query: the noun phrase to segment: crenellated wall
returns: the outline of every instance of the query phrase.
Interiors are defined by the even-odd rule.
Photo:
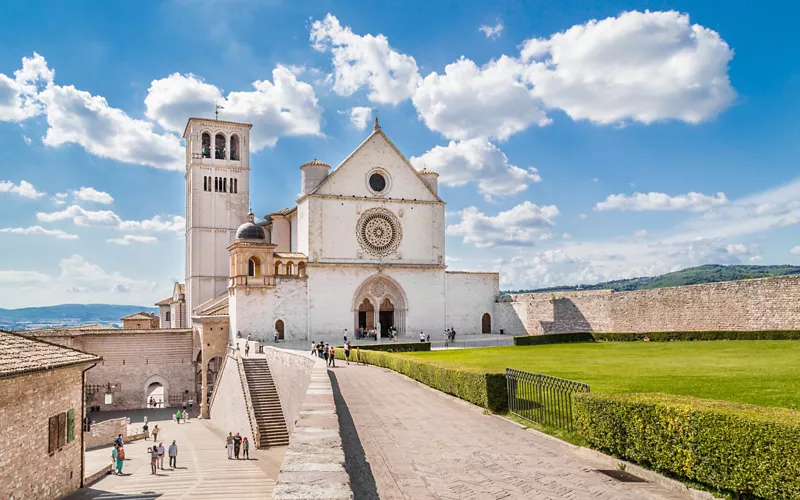
[[[800,275],[733,281],[628,292],[596,291],[518,294],[498,296],[496,307],[497,327],[512,335],[578,332],[642,332],[665,331],[758,330],[782,330],[800,329]]]

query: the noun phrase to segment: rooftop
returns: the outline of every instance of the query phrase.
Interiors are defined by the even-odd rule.
[[[156,314],[144,312],[138,312],[120,319],[125,320],[151,320],[157,318]]]
[[[50,370],[70,366],[101,361],[101,357],[74,349],[53,344],[19,334],[0,330],[0,378],[17,376],[25,374]]]
[[[118,328],[88,328],[74,327],[72,328],[56,328],[33,330],[24,331],[24,335],[30,337],[54,337],[92,335],[107,335],[146,334],[171,333],[177,334],[191,332],[191,329],[165,328],[158,328],[144,329],[130,328],[126,329]]]

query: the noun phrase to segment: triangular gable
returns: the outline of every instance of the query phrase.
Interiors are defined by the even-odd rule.
[[[396,162],[388,162],[403,170],[395,173],[391,172],[393,186],[387,197],[397,199],[397,198],[414,199],[423,201],[442,202],[441,198],[430,188],[421,175],[381,129],[377,129],[371,134],[316,187],[310,194],[331,195],[343,194],[347,195],[354,194],[351,189],[355,188],[358,191],[364,191],[363,195],[371,195],[367,189],[363,175],[365,171],[357,173],[358,181],[353,184],[349,183],[347,192],[334,187],[338,179],[344,177],[352,164],[360,163],[361,170],[368,170],[379,166],[390,171],[389,164],[374,165],[362,163],[357,161],[369,145],[380,147],[375,141],[382,141],[396,157]],[[404,181],[408,184],[404,186],[397,186],[398,181]],[[407,196],[399,196],[400,192]]]

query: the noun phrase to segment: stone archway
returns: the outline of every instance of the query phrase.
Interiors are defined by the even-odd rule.
[[[392,278],[383,274],[376,274],[364,281],[358,288],[353,296],[352,307],[354,314],[354,327],[358,328],[365,324],[368,328],[377,328],[380,324],[380,331],[379,335],[388,337],[388,333],[390,326],[396,328],[398,335],[404,335],[406,329],[407,307],[407,298],[401,286]]]
[[[169,406],[169,383],[165,378],[159,375],[153,375],[146,380],[143,387],[143,396],[145,408],[149,405],[151,396],[157,404],[158,407],[165,407]]]
[[[488,334],[492,333],[491,328],[491,317],[489,313],[485,313],[482,317],[482,334]]]
[[[285,326],[283,320],[279,319],[278,319],[275,324],[275,330],[277,333],[277,339],[280,340],[284,340],[285,328]]]

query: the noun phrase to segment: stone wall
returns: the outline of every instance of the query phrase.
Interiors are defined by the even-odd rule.
[[[84,446],[86,450],[107,446],[112,444],[118,435],[122,434],[124,438],[127,438],[127,418],[117,418],[95,423],[91,426],[91,430],[84,433]]]
[[[733,281],[628,292],[598,291],[520,294],[500,295],[496,308],[500,328],[506,333],[515,335],[574,332],[638,332],[671,331],[748,330],[785,330],[800,329],[800,276],[781,277]]]
[[[264,351],[280,400],[288,432],[291,435],[310,381],[311,373],[317,358],[311,357],[309,353],[279,349],[273,347],[265,346]]]
[[[82,441],[81,437],[82,407],[82,371],[84,366],[57,369],[45,372],[8,378],[0,380],[0,422],[4,444],[0,456],[0,499],[34,500],[58,498],[80,488],[82,472]],[[75,410],[74,440],[52,454],[48,454],[49,432],[49,418],[71,409]]]
[[[226,432],[240,433],[242,438],[247,437],[250,443],[256,443],[248,415],[241,378],[235,357],[229,354],[224,363],[211,403],[209,416]]]
[[[489,314],[491,333],[498,333],[495,315],[495,302],[494,298],[499,292],[499,274],[492,272],[447,272],[446,273],[447,314],[446,327],[455,329],[458,334],[475,334],[482,333],[482,319],[484,314]],[[442,332],[432,332],[432,339],[438,340],[442,337]]]

